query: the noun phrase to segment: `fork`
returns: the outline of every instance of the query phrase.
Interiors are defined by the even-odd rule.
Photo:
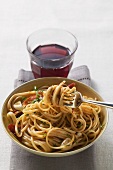
[[[82,103],[89,103],[97,105],[104,106],[110,108],[112,108],[113,110],[113,103],[108,102],[98,101],[86,99],[84,99],[81,93],[77,91],[75,91],[75,92],[69,95],[66,95],[65,93],[63,101],[64,105],[65,106],[73,108],[79,107]]]

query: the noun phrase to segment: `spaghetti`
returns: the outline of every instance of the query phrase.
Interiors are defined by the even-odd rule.
[[[13,134],[19,139],[21,143],[31,148],[41,152],[64,152],[74,150],[85,146],[95,140],[100,133],[101,129],[101,120],[100,122],[101,107],[96,105],[83,103],[77,108],[72,109],[63,105],[64,95],[65,93],[69,94],[77,89],[74,84],[68,85],[65,84],[65,80],[58,85],[54,85],[40,89],[35,88],[35,90],[27,92],[19,93],[13,95],[9,100],[7,105],[8,111],[7,116],[10,122],[8,127]]]

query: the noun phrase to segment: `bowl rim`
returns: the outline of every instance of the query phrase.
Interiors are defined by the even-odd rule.
[[[9,98],[23,87],[25,87],[27,85],[32,84],[30,83],[35,82],[47,79],[50,80],[50,79],[54,79],[58,78],[57,79],[62,81],[63,80],[67,80],[72,81],[78,84],[81,84],[82,86],[87,88],[94,92],[101,100],[101,101],[105,101],[104,100],[97,91],[96,91],[91,87],[87,85],[86,84],[79,81],[67,78],[57,77],[44,77],[42,78],[34,79],[24,83],[24,84],[21,85],[16,88],[8,95],[3,103],[2,108],[1,119],[2,117],[2,124],[4,128],[6,133],[7,133],[11,140],[15,142],[17,145],[26,150],[34,154],[47,157],[63,157],[73,155],[81,152],[92,146],[102,135],[105,131],[107,127],[108,123],[109,116],[108,114],[108,110],[109,109],[105,108],[106,112],[106,122],[101,132],[94,141],[83,147],[76,150],[63,152],[64,153],[56,153],[58,152],[54,153],[40,152],[36,150],[35,150],[24,145],[15,138],[17,137],[12,137],[11,132],[10,134],[5,126],[4,119],[3,121],[4,113],[4,108],[7,103],[7,102]]]

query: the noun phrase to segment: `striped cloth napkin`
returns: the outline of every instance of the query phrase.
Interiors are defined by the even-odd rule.
[[[90,73],[88,67],[85,65],[81,65],[83,66],[79,66],[77,67],[72,69],[68,77],[68,78],[76,80],[86,84],[90,86],[91,86],[91,82]],[[14,88],[18,87],[20,85],[33,79],[34,79],[33,73],[31,71],[27,71],[23,69],[22,68],[19,72],[18,78],[15,80],[14,84]]]
[[[93,169],[92,159],[93,155],[93,146],[89,149],[85,150],[85,151],[75,155],[66,157],[58,158],[44,157],[32,154],[25,150],[24,150],[18,146],[18,145],[13,142],[12,141],[11,151],[10,166],[10,170],[83,170],[81,169],[89,170]],[[68,77],[68,78],[72,79],[77,80],[90,86],[91,86],[91,82],[90,73],[88,67],[85,65],[77,67],[73,69],[72,69]],[[28,81],[34,79],[34,77],[31,71],[26,71],[22,69],[19,72],[18,78],[15,80],[14,85],[15,88]]]

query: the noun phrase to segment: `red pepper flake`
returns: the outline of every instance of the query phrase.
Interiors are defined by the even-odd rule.
[[[8,127],[9,130],[13,133],[15,133],[15,125],[13,124],[9,124]]]
[[[38,93],[42,98],[43,96],[43,91],[38,91]]]
[[[75,87],[75,83],[72,83],[67,86],[70,88],[71,88]]]
[[[36,99],[36,93],[35,95],[31,95],[31,96],[27,98],[23,101],[23,105],[26,106],[28,104],[32,103],[33,100]]]

